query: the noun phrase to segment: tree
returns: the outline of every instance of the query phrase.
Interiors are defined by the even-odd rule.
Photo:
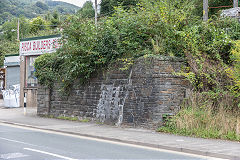
[[[50,21],[52,17],[49,11],[45,16],[44,18],[46,21]]]
[[[0,66],[2,66],[4,61],[5,55],[8,54],[16,54],[18,52],[19,48],[19,42],[15,41],[1,40],[0,41]]]
[[[13,14],[12,16],[9,12],[4,12],[0,14],[0,19],[1,17],[2,21],[0,21],[0,25],[7,21],[7,20],[11,20],[13,18]]]
[[[55,10],[52,16],[51,21],[51,25],[54,25],[52,26],[50,27],[52,28],[56,28],[60,23],[59,17],[60,19],[59,13]]]
[[[100,10],[100,14],[106,14],[111,12],[113,8],[112,9],[112,4],[110,0],[102,0],[100,6],[101,6]]]
[[[36,33],[40,30],[42,30],[47,29],[46,25],[46,21],[41,17],[40,16],[38,17],[33,19],[33,20],[30,26],[31,26],[30,29],[31,34],[32,33]]]
[[[48,10],[48,6],[44,3],[39,1],[38,2],[37,1],[35,5],[43,10]]]
[[[11,41],[17,38],[17,20],[16,18],[11,21],[7,22],[4,23],[2,28],[3,34],[4,39]]]
[[[95,13],[94,6],[93,8],[93,3],[90,1],[86,1],[83,6],[77,13],[83,17],[84,18],[93,18]]]
[[[64,8],[62,7],[57,7],[57,11],[61,13],[62,14],[64,14],[66,12]]]
[[[140,1],[138,0],[126,0],[128,1],[124,0],[102,0],[100,6],[101,4],[100,14],[104,15],[108,14],[107,15],[112,13],[114,11],[114,7],[121,5],[122,5],[124,9],[129,9],[134,6],[136,6],[136,4]]]
[[[19,18],[20,26],[20,38],[22,39],[26,37],[30,32],[30,23],[28,19],[25,19],[27,18],[23,16]]]

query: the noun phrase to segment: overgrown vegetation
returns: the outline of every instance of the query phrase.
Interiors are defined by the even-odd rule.
[[[102,15],[109,15],[113,14],[115,10],[114,11],[114,7],[121,6],[125,9],[129,9],[136,6],[139,2],[139,0],[126,0],[128,1],[124,0],[101,0],[101,4],[100,13]]]
[[[169,117],[165,119],[165,125],[157,130],[163,132],[168,132],[176,134],[199,137],[208,138],[214,138],[232,140],[240,141],[240,121],[239,110],[234,110],[234,111],[224,108],[232,104],[232,100],[230,95],[225,95],[221,99],[221,103],[217,106],[219,108],[213,107],[215,102],[213,98],[207,94],[195,93],[190,94],[192,95],[187,99],[183,105],[181,110],[173,117]]]
[[[228,86],[230,90],[236,98],[239,98],[240,96],[240,40],[236,41],[235,40],[235,44],[231,51],[231,55],[230,57],[232,62],[232,66],[227,68],[225,71],[226,71],[228,75],[231,79],[233,81],[233,85],[229,86]],[[240,108],[240,104],[238,104],[239,109]]]
[[[41,79],[47,79],[52,78],[51,83],[56,79],[64,83],[64,87],[65,89],[69,88],[75,79],[79,79],[83,82],[85,82],[90,78],[92,74],[114,62],[119,58],[126,57],[138,57],[147,54],[159,54],[168,55],[168,53],[177,56],[183,56],[184,52],[182,49],[181,38],[178,34],[179,29],[181,32],[187,24],[190,17],[196,17],[191,15],[192,4],[191,1],[179,1],[169,4],[169,1],[152,1],[143,0],[137,7],[129,10],[125,10],[121,7],[116,8],[115,13],[110,17],[102,18],[97,27],[95,25],[93,19],[84,19],[81,17],[73,16],[66,21],[64,26],[63,35],[67,35],[67,41],[58,52],[55,57],[49,57],[48,62],[56,61],[52,59],[57,59],[58,65],[54,62],[52,66],[46,66],[55,73],[60,73],[60,75],[52,76],[42,73],[40,68],[47,67],[39,64],[37,59],[36,62],[37,76]],[[39,81],[43,84],[49,83],[45,81]],[[179,17],[179,12],[184,13]],[[197,22],[191,21],[191,25]],[[186,3],[190,4],[185,7]],[[184,9],[187,12],[183,12]]]

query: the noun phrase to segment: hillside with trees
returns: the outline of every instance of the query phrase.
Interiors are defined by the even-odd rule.
[[[30,19],[38,16],[43,14],[52,13],[53,11],[57,11],[61,14],[72,14],[76,13],[79,9],[80,8],[76,6],[68,3],[58,1],[46,0],[1,0],[0,3],[0,25],[7,21],[11,20],[12,18],[17,17],[23,16]]]

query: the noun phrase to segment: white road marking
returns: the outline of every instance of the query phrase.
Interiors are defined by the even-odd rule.
[[[33,151],[31,152],[36,152],[40,153],[45,154],[56,157],[63,159],[70,160],[78,160],[76,159],[72,159],[74,158],[67,157],[60,155],[48,152],[34,149],[30,148],[24,148],[24,150]]]
[[[30,155],[25,155],[21,153],[6,153],[8,154],[4,154],[0,155],[0,159],[4,159],[5,160],[10,159],[21,158],[29,156]]]
[[[179,139],[175,141],[182,142],[185,140]]]
[[[1,137],[0,136],[0,140],[10,141],[11,142],[23,144],[33,146],[38,146],[33,144],[32,144],[20,141],[9,139]]]

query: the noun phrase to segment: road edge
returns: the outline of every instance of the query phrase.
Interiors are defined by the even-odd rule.
[[[216,158],[220,158],[232,160],[239,160],[240,158],[240,156],[233,156],[224,154],[207,152],[194,150],[185,148],[173,147],[163,145],[159,145],[148,143],[139,142],[127,140],[124,140],[116,138],[111,138],[100,136],[96,136],[87,134],[83,134],[69,131],[65,131],[53,129],[38,127],[30,125],[12,122],[0,120],[0,123],[12,125],[29,128],[41,130],[50,131],[61,133],[86,137],[90,138],[94,138],[102,140],[106,140],[116,142],[120,142],[122,143],[135,145],[149,147],[158,149],[162,149],[172,151],[180,152],[185,153],[198,155],[202,156],[206,156]]]

